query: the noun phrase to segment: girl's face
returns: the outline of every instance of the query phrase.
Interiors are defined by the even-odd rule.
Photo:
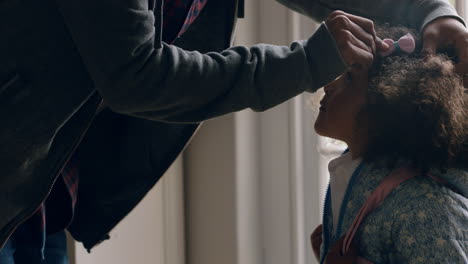
[[[356,143],[356,132],[359,127],[366,124],[357,124],[358,116],[362,109],[365,103],[368,84],[368,79],[367,75],[357,75],[350,72],[344,74],[336,80],[324,87],[325,95],[320,103],[320,111],[315,124],[315,130],[320,135],[336,139],[346,142],[349,146]]]

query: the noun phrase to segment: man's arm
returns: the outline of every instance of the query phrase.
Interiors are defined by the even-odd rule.
[[[424,28],[427,24],[440,17],[453,17],[464,23],[462,19],[457,14],[456,10],[445,0],[332,0],[276,0],[279,2],[293,9],[318,21],[323,21],[333,10],[340,10],[365,17],[382,23],[387,22],[397,25],[403,25],[420,30]]]
[[[341,56],[334,39],[324,24],[309,40],[294,43],[289,47],[283,46],[259,45],[251,47],[235,47],[220,53],[209,53],[189,52],[176,47],[159,42],[160,26],[152,10],[148,10],[148,0],[56,0],[82,58],[97,88],[107,105],[116,112],[152,119],[180,122],[195,122],[247,108],[261,111],[270,108],[306,90],[313,91],[334,79],[346,69],[346,65]]]

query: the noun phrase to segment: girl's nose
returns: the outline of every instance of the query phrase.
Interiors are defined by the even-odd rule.
[[[324,92],[327,94],[331,93],[336,89],[339,84],[338,85],[337,80],[334,81],[324,86]]]

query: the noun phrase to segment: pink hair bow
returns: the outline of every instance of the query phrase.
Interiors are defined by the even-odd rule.
[[[395,42],[394,40],[388,38],[383,40],[383,42],[387,43],[390,47],[387,51],[379,53],[382,57],[388,56],[397,51],[400,50],[406,53],[410,53],[414,52],[416,44],[415,45],[415,40],[412,35],[408,33]]]

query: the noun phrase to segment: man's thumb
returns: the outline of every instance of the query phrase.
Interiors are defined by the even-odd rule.
[[[435,54],[437,50],[437,45],[436,41],[435,41],[431,39],[426,39],[428,40],[424,40],[423,44],[422,53],[427,54]]]

